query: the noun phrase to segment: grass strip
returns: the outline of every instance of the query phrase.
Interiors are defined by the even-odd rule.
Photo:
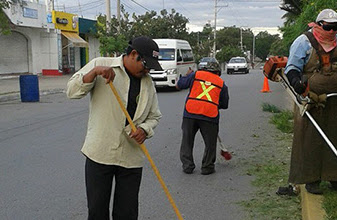
[[[337,218],[337,193],[329,188],[329,184],[328,182],[323,182],[321,185],[322,190],[323,188],[323,199],[322,206],[326,213],[325,219],[328,220],[336,220]]]
[[[265,143],[261,139],[261,143],[253,149],[256,151],[255,160],[251,162],[250,167],[247,174],[255,177],[251,184],[257,188],[252,199],[240,202],[240,203],[249,213],[251,219],[268,220],[274,219],[281,220],[301,220],[301,215],[300,196],[278,196],[276,192],[279,186],[288,186],[288,181],[287,183],[290,161],[292,134],[291,134],[293,128],[292,113],[289,111],[285,111],[267,103],[263,103],[262,106],[263,111],[274,113],[271,117],[270,122],[276,126],[280,130],[273,133],[272,141],[268,141]]]

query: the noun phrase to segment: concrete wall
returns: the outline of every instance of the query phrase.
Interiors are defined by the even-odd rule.
[[[73,48],[75,49],[75,72],[79,70],[81,68],[80,57],[80,48],[78,47]]]
[[[47,29],[43,29],[23,27],[16,27],[14,30],[22,34],[27,38],[28,42],[28,55],[29,73],[37,74],[42,72],[42,69],[58,69],[57,45],[57,34],[52,30],[48,34]]]
[[[90,36],[88,37],[89,49],[89,61],[97,57],[101,57],[101,55],[99,51],[99,48],[100,44],[98,39],[92,36]]]
[[[39,64],[40,66],[36,68],[38,69],[36,70],[49,69],[57,70],[58,68],[58,57],[57,38],[57,34],[53,31],[51,32],[40,32],[40,48],[39,61],[41,61]]]
[[[26,27],[47,28],[54,28],[54,24],[48,23],[47,22],[47,17],[46,6],[44,2],[34,1],[31,2],[27,1],[22,1],[22,3],[19,3],[21,2],[11,4],[10,8],[8,9],[4,9],[4,11],[13,24],[16,25]]]

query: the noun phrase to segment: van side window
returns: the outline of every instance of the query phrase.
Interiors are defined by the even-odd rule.
[[[194,61],[192,50],[188,49],[183,49],[181,50],[182,54],[182,57],[184,62],[187,61]]]
[[[180,51],[181,50],[177,49],[177,62],[182,61],[183,60],[181,54],[180,55]]]

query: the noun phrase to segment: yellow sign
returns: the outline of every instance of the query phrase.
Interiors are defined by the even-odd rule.
[[[55,28],[58,29],[65,31],[74,32],[79,33],[78,17],[76,14],[72,14],[59,11],[52,11],[52,21],[55,25]]]

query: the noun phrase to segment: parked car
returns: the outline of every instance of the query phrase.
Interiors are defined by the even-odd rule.
[[[210,57],[202,57],[204,58],[200,59],[198,66],[198,70],[202,70],[204,67],[209,66],[217,66],[220,70],[220,65],[218,61],[217,62],[216,58]],[[221,76],[221,71],[220,74]]]
[[[245,58],[243,57],[232,57],[227,65],[227,74],[238,73],[244,73],[248,74],[249,72],[249,67],[247,62]]]

